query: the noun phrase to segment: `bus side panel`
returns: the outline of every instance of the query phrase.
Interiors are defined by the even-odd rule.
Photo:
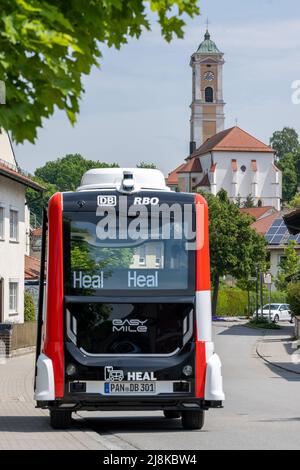
[[[55,390],[55,398],[61,398],[64,394],[64,345],[63,322],[63,305],[64,299],[63,276],[63,237],[62,214],[62,193],[56,193],[51,197],[48,207],[48,245],[47,268],[47,293],[46,316],[46,323],[44,349],[45,355],[52,360],[54,374]]]
[[[195,393],[197,398],[204,398],[205,394],[206,361],[207,363],[206,352],[206,343],[211,341],[211,309],[210,276],[209,241],[208,218],[208,207],[204,198],[201,195],[195,194],[196,216],[196,309],[196,356]]]

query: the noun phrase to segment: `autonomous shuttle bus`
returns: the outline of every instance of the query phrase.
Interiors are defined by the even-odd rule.
[[[221,364],[212,342],[208,220],[207,205],[202,195],[174,192],[167,188],[162,174],[159,170],[109,168],[91,170],[84,174],[80,187],[74,192],[57,193],[52,196],[44,216],[35,385],[35,398],[38,407],[49,409],[51,425],[55,428],[66,428],[71,425],[72,412],[82,410],[161,410],[166,418],[181,418],[185,429],[200,429],[204,422],[204,411],[212,407],[221,407],[224,396],[222,387]]]

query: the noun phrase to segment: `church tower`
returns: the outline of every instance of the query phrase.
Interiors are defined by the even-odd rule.
[[[191,65],[193,74],[192,83],[192,96],[190,126],[190,153],[200,146],[205,140],[219,132],[224,130],[224,108],[222,80],[222,72],[224,61],[222,52],[220,52],[215,43],[211,39],[207,29],[203,41],[199,46],[198,49],[191,57],[190,65]]]

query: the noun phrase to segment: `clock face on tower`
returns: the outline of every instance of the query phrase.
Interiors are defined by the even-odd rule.
[[[208,81],[212,81],[214,78],[214,73],[211,71],[206,71],[204,74],[204,80]]]

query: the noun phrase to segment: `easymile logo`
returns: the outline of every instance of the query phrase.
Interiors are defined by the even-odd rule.
[[[145,325],[148,320],[130,319],[124,319],[126,320],[118,319],[114,319],[112,322],[113,325],[112,330],[114,332],[124,332],[139,333],[143,333],[147,332],[148,329],[146,325]]]

